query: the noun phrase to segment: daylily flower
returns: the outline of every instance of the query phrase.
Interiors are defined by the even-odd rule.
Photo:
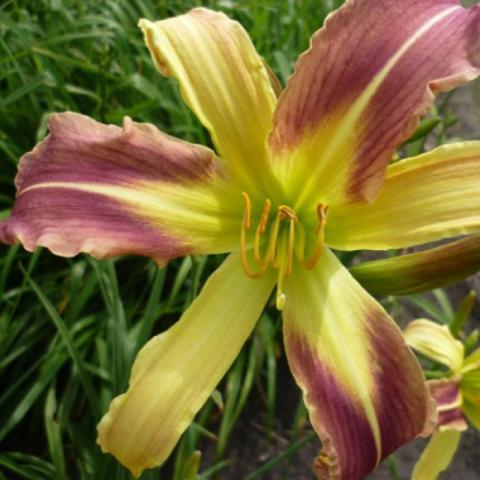
[[[469,420],[474,427],[480,430],[480,347],[466,357],[464,345],[453,336],[447,325],[440,325],[428,320],[420,319],[410,323],[404,333],[407,343],[414,349],[424,356],[449,368],[444,379],[428,381],[429,388],[437,404],[438,414],[437,428],[416,466],[412,476],[412,480],[436,480],[439,474],[448,467],[457,449],[461,436],[461,432],[468,428],[465,417]]]
[[[98,428],[102,450],[112,453],[135,474],[162,463],[238,354],[276,285],[275,305],[283,312],[285,347],[292,373],[303,392],[312,424],[324,444],[314,469],[323,478],[361,479],[398,447],[429,428],[431,400],[420,367],[393,320],[344,268],[331,249],[345,250],[398,248],[476,231],[480,228],[480,142],[456,143],[386,167],[395,150],[415,130],[419,116],[427,112],[436,91],[447,90],[477,76],[480,68],[480,7],[462,8],[456,0],[349,0],[313,37],[310,49],[300,57],[288,85],[277,100],[274,78],[241,26],[220,13],[202,9],[159,22],[140,21],[153,60],[161,72],[178,80],[183,99],[211,134],[217,152],[173,138],[148,125],[126,119],[122,130],[70,112],[50,116],[50,136],[22,158],[16,182],[18,194],[11,218],[0,225],[0,237],[5,243],[20,241],[29,251],[42,244],[58,255],[72,256],[81,251],[102,258],[127,252],[150,256],[160,264],[179,255],[232,252],[207,282],[197,299],[171,329],[147,342],[134,363],[128,391],[114,400]]]

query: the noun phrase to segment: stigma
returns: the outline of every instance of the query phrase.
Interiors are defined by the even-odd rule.
[[[329,206],[318,204],[316,210],[318,221],[314,236],[314,242],[313,249],[307,246],[308,234],[294,210],[286,205],[280,205],[273,210],[271,201],[268,197],[264,203],[253,237],[247,238],[251,229],[252,205],[249,195],[243,191],[244,213],[242,221],[240,236],[240,253],[242,265],[246,275],[252,278],[259,278],[270,268],[277,270],[276,308],[280,310],[284,308],[286,298],[284,290],[284,279],[289,277],[292,273],[294,259],[302,266],[307,269],[313,269],[320,258],[324,242],[324,227]],[[307,250],[311,250],[310,254],[306,256]],[[253,259],[253,268],[251,265]]]

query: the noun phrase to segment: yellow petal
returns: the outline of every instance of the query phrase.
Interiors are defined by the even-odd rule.
[[[436,480],[438,475],[448,468],[451,462],[459,444],[461,436],[461,432],[454,430],[446,430],[434,433],[427,446],[423,452],[419,460],[416,464],[412,476],[412,480]]]
[[[429,320],[420,319],[412,322],[408,325],[404,332],[404,336],[406,341],[409,346],[426,357],[449,367],[452,372],[457,373],[460,371],[464,358],[464,348],[462,343],[454,338],[447,325],[440,325]]]
[[[326,243],[339,250],[400,248],[454,236],[477,232],[480,228],[480,198],[478,187],[480,183],[480,141],[445,145],[425,154],[398,162],[389,167],[383,190],[373,204],[346,204],[330,210],[325,232]]]
[[[367,294],[329,250],[325,248],[315,270],[311,271],[301,268],[294,269],[292,276],[286,279],[285,289],[284,328],[285,346],[290,367],[303,393],[313,426],[323,442],[323,448],[315,464],[315,469],[320,478],[335,478],[350,479],[364,478],[380,461],[401,445],[423,432],[426,426],[430,427],[430,416],[434,406],[428,394],[420,367],[413,354],[407,347],[397,326],[377,302]]]
[[[242,269],[238,255],[231,255],[209,279],[199,296],[173,327],[149,341],[139,353],[133,367],[128,391],[113,400],[108,411],[98,426],[98,441],[104,452],[110,452],[137,477],[145,468],[155,467],[165,461],[181,435],[191,422],[194,416],[204,403],[233,361],[252,330],[272,290],[274,278],[268,274],[256,280],[247,279]]]
[[[157,68],[165,75],[172,76],[178,80],[183,99],[210,132],[220,155],[228,164],[244,188],[249,190],[252,195],[268,174],[266,150],[266,138],[271,129],[273,112],[276,104],[276,97],[270,82],[269,74],[243,27],[223,14],[202,8],[197,8],[184,15],[153,23],[142,19],[139,24],[145,35],[146,42]]]

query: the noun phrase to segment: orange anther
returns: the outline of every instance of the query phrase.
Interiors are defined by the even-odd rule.
[[[324,243],[324,228],[326,221],[328,209],[328,205],[317,204],[317,210],[318,222],[316,232],[316,240],[313,253],[309,259],[303,261],[303,265],[309,270],[313,268],[317,263],[321,255]]]
[[[285,205],[281,205],[278,209],[282,219],[284,218],[287,219],[297,222],[297,217],[294,211],[289,207]]]
[[[244,209],[243,226],[247,231],[250,227],[251,208],[252,206],[251,201],[249,196],[246,192],[242,192],[242,196],[244,201]]]
[[[271,203],[270,199],[266,198],[265,202],[258,227],[258,230],[260,235],[264,233],[265,232],[268,221],[269,215],[271,208]]]
[[[265,232],[268,222],[269,215],[271,208],[271,201],[267,198],[265,201],[260,220],[256,230],[254,241],[254,254],[255,258],[259,263],[263,265],[265,261],[262,257],[260,250],[260,241],[261,237]]]

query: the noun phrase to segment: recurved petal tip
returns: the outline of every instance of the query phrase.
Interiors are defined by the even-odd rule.
[[[447,325],[440,325],[432,321],[424,319],[419,319],[410,323],[404,331],[404,337],[409,346],[426,357],[450,368],[452,372],[458,373],[462,365],[464,358],[464,349],[463,345],[460,341],[455,339],[449,329]]]

